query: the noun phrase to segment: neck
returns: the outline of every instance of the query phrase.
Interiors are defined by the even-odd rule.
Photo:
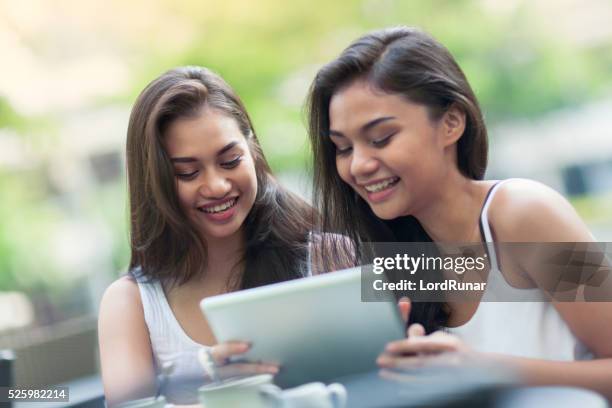
[[[201,281],[208,286],[215,287],[224,287],[228,282],[234,273],[241,273],[235,269],[240,267],[239,262],[242,258],[244,254],[244,248],[245,238],[243,229],[242,228],[234,234],[228,237],[218,238],[205,238],[207,253],[207,261]]]
[[[438,184],[427,199],[425,204],[413,214],[433,240],[439,242],[473,242],[481,240],[478,226],[478,220],[482,205],[491,182],[473,180],[466,178],[457,170],[448,174],[442,182]]]

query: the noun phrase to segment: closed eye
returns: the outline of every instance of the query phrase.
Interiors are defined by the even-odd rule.
[[[380,139],[374,140],[370,143],[373,143],[371,144],[377,147],[383,147],[387,145],[391,140],[391,138],[398,132],[394,132]]]
[[[232,169],[238,166],[240,163],[243,157],[241,154],[240,156],[238,156],[234,159],[220,164],[221,166],[222,167],[226,169]]]
[[[346,142],[337,143],[334,139],[338,138],[339,139],[344,139],[344,137],[336,136],[337,135],[332,135],[331,140],[336,156],[341,156],[348,155],[352,149],[352,146],[349,145],[345,147],[340,146],[346,143]]]
[[[336,154],[336,155],[341,156],[350,154],[351,150],[352,152],[352,147],[340,148],[336,146],[335,150]]]
[[[198,173],[198,171],[197,170],[190,173],[175,173],[175,176],[180,179],[183,180],[190,180],[194,178]]]

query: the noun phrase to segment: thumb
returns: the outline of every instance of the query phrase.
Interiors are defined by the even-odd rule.
[[[411,303],[410,299],[406,297],[401,297],[403,298],[400,298],[397,305],[398,305],[399,311],[403,321],[406,322],[408,321],[411,309]]]
[[[407,331],[407,338],[424,336],[426,334],[425,332],[425,328],[420,324],[419,323],[415,323],[410,326]]]

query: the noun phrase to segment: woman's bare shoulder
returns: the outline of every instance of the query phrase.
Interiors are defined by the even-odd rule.
[[[101,299],[99,311],[99,329],[101,333],[109,332],[130,330],[135,327],[143,327],[145,323],[143,306],[137,282],[130,275],[120,277],[107,288]]]
[[[593,239],[586,226],[569,202],[563,196],[553,189],[539,182],[525,179],[512,179],[503,183],[492,200],[489,210],[489,222],[495,232],[497,240],[501,242],[574,242],[589,241]]]
[[[102,304],[110,304],[131,307],[142,305],[138,285],[134,278],[128,275],[124,275],[116,280],[106,289],[102,299]]]

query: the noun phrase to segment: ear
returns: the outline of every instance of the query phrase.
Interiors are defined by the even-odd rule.
[[[444,114],[441,120],[442,140],[444,147],[449,146],[457,142],[464,133],[466,124],[465,113],[457,105],[453,104]]]

